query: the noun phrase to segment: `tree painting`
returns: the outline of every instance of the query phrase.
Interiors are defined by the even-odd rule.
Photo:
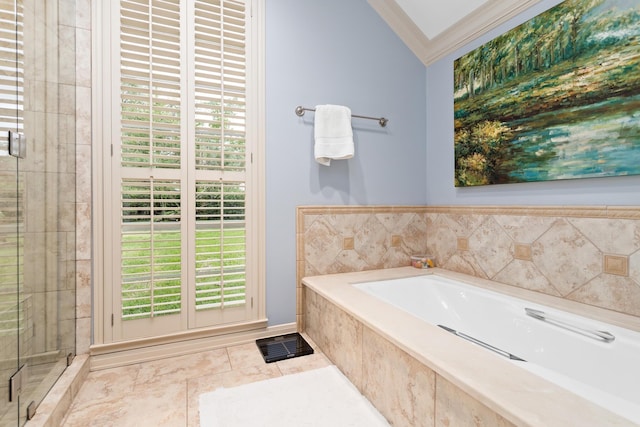
[[[480,185],[640,174],[640,0],[567,0],[457,59],[454,64],[454,113],[455,185],[459,187]]]

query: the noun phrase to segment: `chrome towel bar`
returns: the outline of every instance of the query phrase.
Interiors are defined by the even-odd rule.
[[[385,128],[388,122],[388,119],[381,117],[378,118],[376,117],[365,116],[352,114],[351,116],[353,117],[373,120],[377,120],[380,126]],[[297,106],[295,110],[296,115],[301,116],[305,115],[305,111],[308,111],[315,112],[315,109],[311,108],[301,107],[303,106]]]
[[[561,320],[551,317],[544,312],[543,311],[530,308],[524,308],[527,315],[534,318],[554,325],[586,336],[595,339],[609,343],[615,340],[615,336],[607,331],[602,331],[586,329]]]

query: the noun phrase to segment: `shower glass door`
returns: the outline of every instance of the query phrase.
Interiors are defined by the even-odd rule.
[[[25,347],[25,343],[20,341],[27,337],[23,330],[25,306],[22,301],[22,256],[23,252],[22,221],[23,182],[21,178],[18,141],[17,137],[22,129],[22,71],[19,64],[23,59],[19,47],[20,37],[17,3],[13,1],[1,0],[0,5],[0,246],[0,379],[2,383],[0,398],[0,426],[21,425],[19,413],[20,400],[17,395],[19,390],[21,375],[21,352]]]
[[[72,359],[75,351],[75,25],[75,0],[0,0],[0,382],[0,426],[22,426],[37,411],[37,407]]]
[[[21,207],[23,188],[20,170],[20,162],[14,150],[18,149],[15,138],[10,142],[10,135],[15,136],[22,130],[21,87],[22,72],[19,65],[21,61],[19,24],[16,1],[0,0],[0,183],[0,368],[2,384],[0,399],[0,426],[21,425],[19,413],[20,400],[17,394],[22,374],[17,374],[21,366],[21,351],[26,347],[22,341],[27,335],[20,329],[24,324],[24,305],[21,300],[22,276],[22,255],[23,249]]]
[[[19,368],[18,352],[19,348],[19,323],[20,307],[18,301],[19,273],[19,251],[22,246],[18,229],[18,222],[16,217],[18,185],[17,159],[10,157],[4,153],[8,151],[4,119],[4,114],[1,122],[2,129],[0,139],[0,203],[0,337],[1,341],[0,350],[0,417],[0,426],[17,425],[18,405],[17,399],[9,399],[9,387],[10,379]]]

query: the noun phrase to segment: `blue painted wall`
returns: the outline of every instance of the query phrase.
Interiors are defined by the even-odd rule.
[[[466,205],[640,205],[640,176],[572,180],[459,188],[453,187],[453,60],[561,2],[557,0],[546,0],[427,68],[407,48],[365,0],[266,0],[266,250],[267,314],[270,326],[295,321],[295,207],[301,205],[365,205],[369,204]],[[299,118],[293,111],[298,104],[308,107],[327,103],[348,105],[354,114],[389,117],[388,128],[381,128],[373,121],[352,119],[356,152],[354,159],[333,162],[329,168],[319,165],[313,160],[313,112]]]
[[[446,205],[450,204],[467,205],[481,204],[512,205],[640,205],[640,176],[583,179],[459,188],[454,188],[453,115],[453,61],[463,55],[501,34],[559,3],[558,0],[541,2],[515,18],[427,68],[427,78],[427,201],[428,205]]]
[[[295,282],[296,276],[295,229],[295,208],[299,205],[317,205],[426,204],[427,175],[425,166],[426,148],[426,68],[390,29],[365,0],[266,0],[266,262],[267,314],[270,326],[295,321]],[[296,106],[314,107],[319,104],[339,104],[349,106],[354,114],[388,117],[390,121],[386,128],[380,128],[375,121],[353,118],[355,153],[354,159],[334,161],[329,167],[318,165],[313,158],[313,113],[309,112],[301,118],[293,113]]]

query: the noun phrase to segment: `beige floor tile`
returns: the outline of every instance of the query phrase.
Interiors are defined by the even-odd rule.
[[[140,370],[140,365],[133,365],[122,367],[102,370],[89,373],[77,396],[76,397],[73,404],[80,407],[98,401],[110,401],[119,398],[132,392],[134,387],[137,376]]]
[[[136,379],[136,384],[143,384],[149,382],[155,382],[161,379],[174,379],[177,381],[186,380],[208,374],[214,374],[231,370],[231,366],[225,349],[218,349],[205,352],[163,359],[145,363],[141,365],[139,374]]]
[[[304,337],[314,349],[315,354],[266,364],[255,342],[226,348],[128,366],[91,372],[82,387],[63,423],[63,427],[85,427],[89,426],[110,427],[148,426],[161,427],[199,426],[199,395],[224,387],[229,388],[326,366],[332,363],[316,348],[311,339]]]
[[[63,427],[105,426],[104,427],[114,426],[117,419],[121,420],[125,411],[125,403],[120,401],[125,399],[121,398],[117,400],[107,401],[98,401],[91,405],[80,407],[73,404],[63,423]]]
[[[264,360],[255,342],[229,347],[227,349],[231,366],[233,370],[264,364]]]
[[[114,427],[143,426],[165,427],[182,426],[186,425],[186,402],[187,398],[186,387],[186,382],[177,383],[168,383],[159,388],[149,385],[136,387],[134,391],[109,400],[99,400],[81,407],[73,406],[64,424],[65,427],[86,426]]]
[[[316,352],[313,354],[280,361],[275,363],[278,367],[283,375],[293,374],[315,369],[323,368],[332,364],[322,353]]]

